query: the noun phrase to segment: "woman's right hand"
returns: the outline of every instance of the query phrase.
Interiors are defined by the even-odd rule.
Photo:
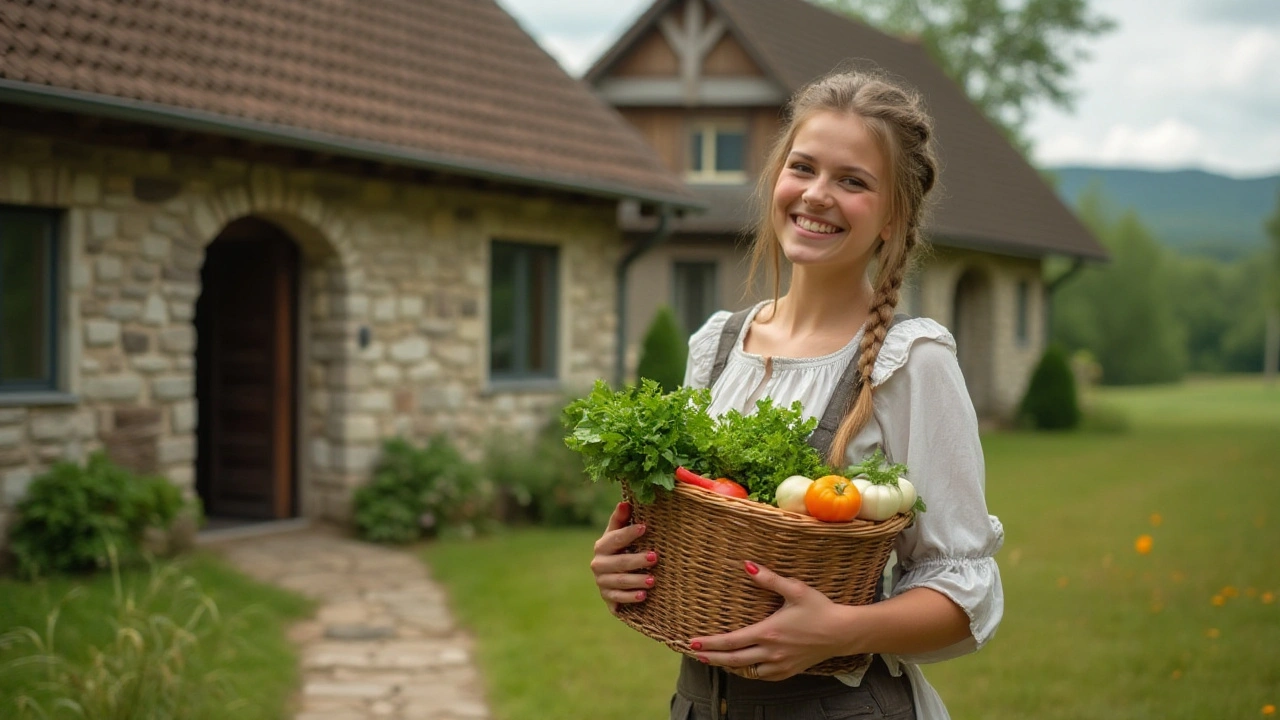
[[[630,503],[623,502],[618,505],[610,518],[605,532],[595,543],[591,568],[601,595],[612,613],[616,611],[619,604],[642,602],[647,596],[647,591],[654,586],[654,576],[641,571],[655,565],[658,559],[655,551],[644,551],[636,553],[622,553],[645,533],[645,525],[626,525],[631,515]]]

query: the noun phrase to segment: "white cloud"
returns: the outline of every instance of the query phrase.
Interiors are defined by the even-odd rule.
[[[1280,66],[1280,31],[1268,31],[1257,27],[1244,32],[1225,55],[1221,70],[1223,79],[1228,85],[1239,88],[1246,87],[1254,83],[1264,83],[1268,80],[1274,81],[1277,75],[1277,66]]]
[[[1035,155],[1038,161],[1047,165],[1076,164],[1096,164],[1112,166],[1132,166],[1174,168],[1194,163],[1202,154],[1204,147],[1204,135],[1200,130],[1178,119],[1169,118],[1149,127],[1136,127],[1125,124],[1112,125],[1100,142],[1078,133],[1067,132],[1049,137],[1038,144]]]

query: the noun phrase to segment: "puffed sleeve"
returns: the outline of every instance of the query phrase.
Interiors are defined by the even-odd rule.
[[[688,342],[688,355],[683,385],[698,388],[708,387],[721,332],[731,313],[727,311],[718,311],[707,320],[702,327],[692,334]]]
[[[938,662],[978,650],[994,635],[1003,615],[1003,589],[994,556],[1003,544],[1003,528],[998,519],[988,513],[985,497],[985,468],[976,415],[963,379],[950,336],[943,331],[939,337],[916,337],[894,348],[900,365],[883,374],[876,389],[875,408],[888,458],[907,465],[909,477],[928,506],[911,527],[903,531],[894,545],[899,565],[895,568],[891,594],[895,596],[916,587],[927,587],[945,595],[962,608],[969,618],[971,637],[938,651],[896,658],[912,664]]]

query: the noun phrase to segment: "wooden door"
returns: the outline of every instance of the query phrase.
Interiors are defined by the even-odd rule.
[[[208,248],[202,275],[203,289],[197,305],[199,434],[198,487],[207,515],[263,519],[292,517],[295,513],[294,486],[296,292],[298,257],[295,244],[275,226],[249,217],[231,224]]]

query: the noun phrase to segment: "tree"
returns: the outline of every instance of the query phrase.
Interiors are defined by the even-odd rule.
[[[1276,210],[1267,223],[1266,228],[1269,240],[1267,280],[1268,288],[1266,315],[1266,329],[1264,358],[1264,373],[1270,382],[1274,382],[1280,361],[1280,197],[1278,197]]]
[[[1069,111],[1073,106],[1075,93],[1066,86],[1071,77],[1073,64],[1088,57],[1080,41],[1097,36],[1116,27],[1108,17],[1089,13],[1086,0],[1027,0],[1011,3],[1006,0],[813,0],[892,34],[918,38],[943,69],[965,90],[969,97],[1023,149],[1027,144],[1021,133],[1032,108],[1042,100]]]
[[[1186,368],[1186,344],[1182,328],[1176,323],[1170,296],[1165,252],[1150,235],[1132,211],[1113,221],[1096,193],[1088,193],[1079,206],[1078,215],[1110,249],[1112,261],[1105,266],[1088,268],[1064,285],[1054,299],[1054,337],[1072,349],[1084,348],[1091,351],[1102,367],[1102,381],[1107,384],[1138,384],[1176,381]]]
[[[687,343],[672,309],[666,305],[658,309],[644,338],[637,370],[638,379],[647,378],[658,382],[666,393],[676,389],[682,384],[687,358]]]
[[[1081,418],[1075,382],[1066,353],[1059,345],[1054,344],[1047,348],[1034,371],[1020,405],[1019,415],[1034,428],[1044,430],[1059,430],[1072,429],[1078,426]]]

